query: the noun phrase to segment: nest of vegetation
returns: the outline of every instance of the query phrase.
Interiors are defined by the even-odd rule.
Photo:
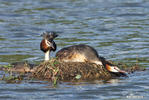
[[[54,80],[65,81],[69,81],[84,80],[88,80],[105,79],[103,80],[108,79],[114,77],[124,76],[118,73],[117,74],[113,73],[110,72],[106,70],[104,66],[98,65],[92,63],[74,62],[60,62],[55,59],[51,59],[50,61],[41,63],[39,66],[37,66],[33,73],[33,77],[40,79],[44,79],[54,81]]]
[[[29,77],[30,79],[34,78],[42,80],[46,80],[51,81],[55,83],[58,81],[82,81],[99,80],[107,80],[114,77],[126,76],[126,75],[118,73],[112,73],[108,71],[107,70],[104,66],[98,65],[91,63],[85,62],[87,63],[79,62],[60,62],[54,58],[47,62],[42,62],[42,63],[38,65],[34,65],[26,63],[15,63],[10,66],[14,66],[12,67],[4,67],[4,66],[0,68],[0,70],[4,70],[4,71],[21,73],[19,76],[19,78],[21,74],[22,80],[24,76],[24,75]],[[121,69],[122,69],[128,72],[129,73],[131,73],[135,71],[142,71],[146,69],[140,67],[137,65],[128,65],[120,63],[116,64],[114,65],[116,65]],[[18,79],[15,73],[15,76],[8,80],[11,80],[16,79],[18,82]],[[7,80],[7,76],[5,79],[5,74],[2,79],[3,80]],[[112,63],[114,62],[109,62]],[[10,78],[9,76],[8,78]],[[22,74],[23,73],[25,74]]]

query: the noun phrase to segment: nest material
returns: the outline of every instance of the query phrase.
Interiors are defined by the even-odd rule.
[[[40,65],[35,65],[26,63],[19,62],[21,63],[14,63],[10,65],[14,67],[7,68],[3,67],[0,67],[0,70],[11,72],[14,72],[23,73],[31,78],[35,78],[43,80],[47,80],[55,82],[58,80],[61,81],[75,81],[88,80],[86,81],[93,80],[98,80],[105,79],[103,80],[109,79],[114,77],[125,76],[127,76],[119,73],[112,73],[108,71],[107,70],[104,66],[102,66],[91,63],[85,62],[87,63],[75,62],[59,62],[54,58],[50,60],[51,61],[41,63]],[[137,65],[128,65],[120,63],[118,63],[114,65],[116,65],[121,69],[123,69],[129,73],[132,73],[136,71],[144,71],[145,69]],[[113,63],[113,64],[115,63],[111,62],[109,63]]]
[[[35,70],[33,74],[33,78],[34,77],[41,79],[44,79],[53,81],[53,80],[57,79],[61,81],[65,81],[82,80],[87,80],[104,79],[108,79],[114,76],[116,76],[116,75],[107,71],[104,67],[104,66],[97,65],[92,63],[74,62],[68,62],[70,63],[63,62],[59,62],[55,59],[53,59],[47,62],[41,63]]]

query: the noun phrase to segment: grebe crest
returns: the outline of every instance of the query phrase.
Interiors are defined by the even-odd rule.
[[[40,36],[43,36],[43,38],[40,44],[40,48],[42,52],[43,51],[45,54],[45,61],[48,61],[49,60],[49,56],[51,51],[56,51],[57,46],[56,45],[54,41],[54,37],[55,39],[58,35],[54,32],[50,31],[51,32],[45,31],[47,32],[42,32],[44,33]]]

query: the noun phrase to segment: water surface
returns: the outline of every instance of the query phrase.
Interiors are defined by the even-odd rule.
[[[0,0],[0,65],[8,64],[13,62],[22,61],[28,61],[34,63],[38,63],[43,61],[44,55],[40,50],[39,45],[42,38],[40,35],[45,31],[59,31],[59,37],[55,41],[58,46],[58,50],[64,47],[81,43],[90,45],[94,47],[98,51],[99,55],[103,56],[109,60],[134,64],[138,63],[142,66],[149,67],[149,48],[148,50],[149,44],[149,1],[147,0],[80,0],[24,0]],[[41,99],[41,100],[50,98],[55,100],[60,99],[81,99],[124,100],[148,100],[149,96],[149,77],[149,71],[147,70],[144,72],[137,72],[129,76],[129,78],[123,78],[110,80],[105,82],[101,81],[90,82],[72,83],[66,82],[59,84],[57,88],[53,88],[49,82],[34,81],[32,82],[25,81],[20,84],[8,84],[0,80],[0,99],[20,99],[20,95],[22,99]],[[55,52],[50,54],[54,58]]]

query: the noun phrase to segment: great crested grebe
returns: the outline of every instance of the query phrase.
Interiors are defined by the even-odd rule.
[[[116,66],[115,66],[109,62],[104,58],[99,56],[96,50],[92,47],[87,45],[81,44],[77,45],[75,45],[63,48],[56,53],[56,56],[59,61],[68,62],[89,62],[94,63],[98,65],[102,65],[105,66],[108,71],[115,73],[120,73],[125,74],[126,72],[122,70],[121,70]],[[55,51],[56,49],[56,45],[54,41],[52,40],[59,35],[55,34],[57,33],[51,32],[45,32],[47,33],[43,33],[43,40],[41,42],[40,47],[43,52],[45,52],[45,61],[49,60],[49,52],[51,51]]]
[[[40,48],[45,54],[45,61],[48,61],[50,57],[50,53],[51,51],[55,51],[57,47],[54,41],[52,40],[58,36],[55,32],[45,32],[40,36],[43,36],[43,39],[40,44]]]

